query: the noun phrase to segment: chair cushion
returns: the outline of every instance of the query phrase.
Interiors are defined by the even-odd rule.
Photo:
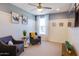
[[[35,32],[31,32],[31,36],[34,40],[35,38]]]

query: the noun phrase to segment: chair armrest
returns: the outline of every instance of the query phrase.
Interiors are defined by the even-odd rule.
[[[38,36],[39,39],[41,39],[41,36]]]
[[[11,45],[13,46],[7,45],[4,45],[0,46],[0,53],[1,51],[4,52],[12,52],[10,51],[15,52],[16,52],[16,46]]]
[[[12,49],[16,49],[16,45],[7,45],[7,47]]]
[[[19,43],[23,44],[25,42],[23,41],[18,41],[14,40],[13,43],[16,44],[21,44]]]
[[[0,42],[0,48],[6,48],[4,49],[12,48],[16,48],[16,46],[14,45],[8,45],[1,41]]]
[[[9,55],[15,56],[17,52],[17,47],[14,45],[9,46],[11,45],[6,46],[7,48],[6,47],[8,54],[9,52]],[[6,50],[5,49],[5,51],[6,51]]]

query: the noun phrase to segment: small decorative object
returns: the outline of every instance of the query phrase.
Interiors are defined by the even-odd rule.
[[[28,17],[26,16],[22,16],[22,24],[28,24]]]
[[[68,22],[68,27],[71,27],[72,23],[70,22]]]
[[[12,23],[18,24],[19,22],[19,14],[18,14],[14,12],[12,12],[12,21],[11,19]]]
[[[74,48],[72,46],[67,40],[66,43],[67,52],[71,54],[71,50]]]
[[[56,25],[56,23],[53,22],[52,25],[54,28]]]
[[[26,38],[26,31],[24,29],[23,34],[24,38]]]
[[[70,55],[71,54],[71,50],[67,49],[67,51]]]
[[[59,26],[63,27],[63,23],[62,22],[58,24],[60,25]]]
[[[23,38],[22,38],[24,42],[24,47],[26,48],[27,47],[26,36],[26,31],[24,29],[23,34]]]

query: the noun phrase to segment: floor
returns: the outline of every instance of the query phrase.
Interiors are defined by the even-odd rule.
[[[29,47],[24,49],[24,52],[20,55],[23,56],[61,56],[61,54],[62,48],[60,43],[54,43],[46,41],[42,41],[42,43],[40,44],[29,46]]]

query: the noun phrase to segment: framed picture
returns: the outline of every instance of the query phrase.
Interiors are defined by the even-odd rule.
[[[28,24],[28,17],[26,16],[22,16],[22,24]]]
[[[12,12],[12,17],[11,22],[17,24],[19,23],[19,14],[18,14],[14,12]]]
[[[60,25],[58,26],[63,27],[63,23],[62,22],[58,24]]]
[[[68,22],[68,27],[71,27],[72,26],[72,22]]]

